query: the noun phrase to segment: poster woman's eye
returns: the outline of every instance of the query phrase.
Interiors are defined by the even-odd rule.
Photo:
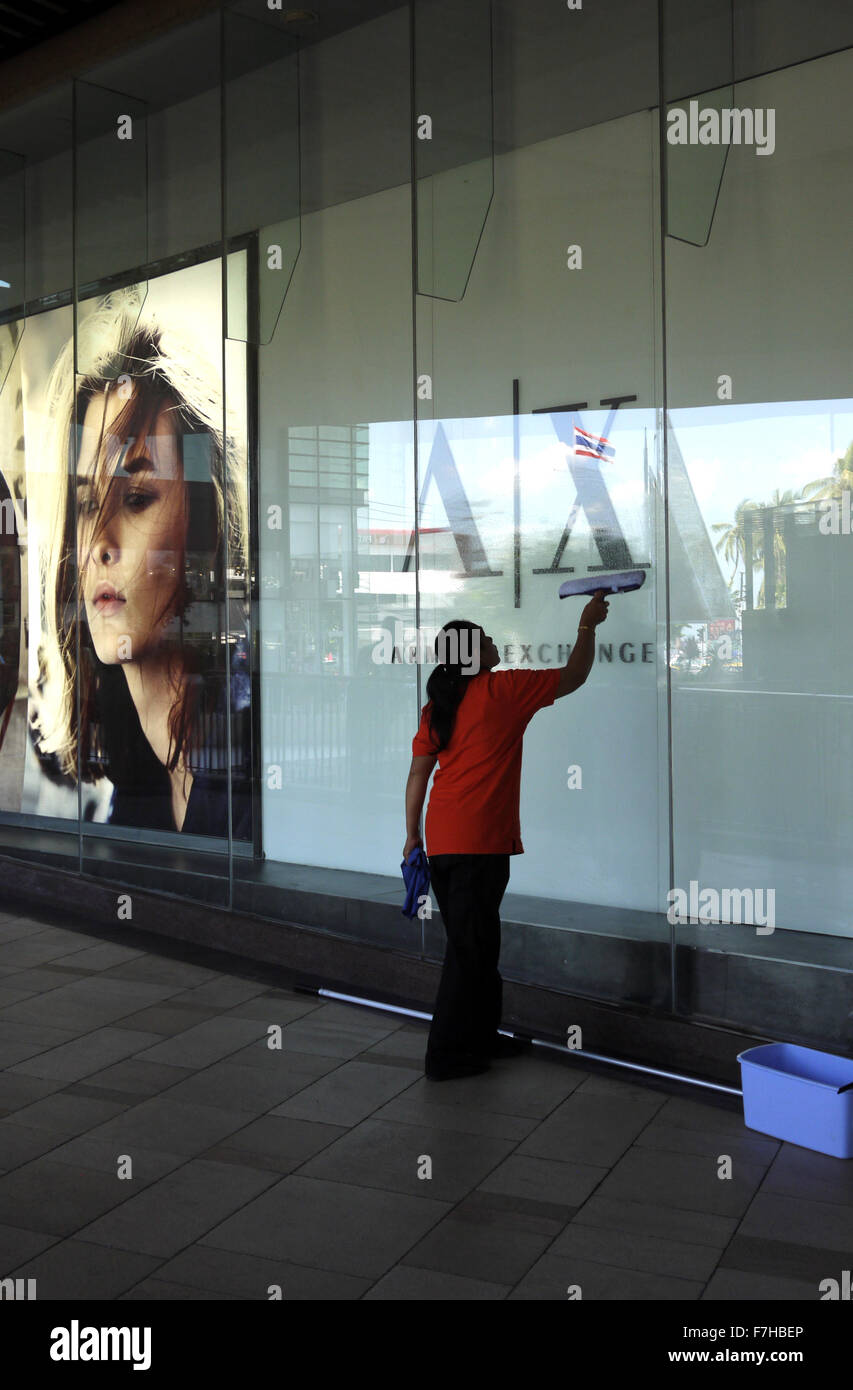
[[[130,511],[138,513],[143,511],[157,500],[156,494],[152,492],[139,489],[134,489],[126,494],[124,505]]]

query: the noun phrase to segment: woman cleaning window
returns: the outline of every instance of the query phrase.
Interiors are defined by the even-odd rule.
[[[425,1056],[425,1074],[438,1081],[487,1071],[492,1057],[517,1055],[524,1045],[498,1035],[502,1008],[502,982],[498,967],[500,948],[500,904],[509,879],[511,855],[523,853],[519,813],[523,733],[535,712],[583,686],[594,662],[594,629],[607,618],[608,606],[600,589],[583,610],[576,643],[563,669],[493,671],[501,659],[493,641],[478,625],[458,619],[446,624],[435,639],[437,666],[429,679],[406,788],[407,837],[402,857],[423,844],[418,830],[429,778],[438,764],[427,811],[425,830],[431,882],[447,934],[446,952]]]

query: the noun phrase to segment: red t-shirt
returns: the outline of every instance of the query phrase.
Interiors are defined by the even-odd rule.
[[[465,679],[471,683],[458,708],[450,742],[439,754],[425,821],[426,854],[523,854],[519,812],[523,733],[536,711],[554,703],[562,669],[481,672]],[[420,726],[412,744],[413,756],[436,754],[428,724],[430,702],[422,710]]]

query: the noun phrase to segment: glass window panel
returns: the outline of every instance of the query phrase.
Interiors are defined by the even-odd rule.
[[[225,235],[230,246],[234,238],[252,234],[251,275],[258,285],[257,301],[253,303],[251,319],[246,316],[239,285],[229,285],[227,299],[227,336],[257,343],[271,342],[301,247],[300,196],[299,71],[294,39],[270,22],[260,23],[225,9],[223,13],[224,90],[224,143],[223,160]]]
[[[846,627],[847,555],[845,530],[853,420],[845,347],[851,332],[849,305],[836,291],[853,270],[848,225],[851,103],[850,52],[789,68],[738,86],[738,104],[775,111],[779,141],[772,157],[757,158],[752,148],[730,149],[718,209],[707,247],[668,245],[667,268],[671,476],[682,480],[670,496],[671,524],[682,527],[687,506],[697,507],[723,586],[703,609],[680,598],[673,552],[670,651],[672,684],[675,887],[689,897],[691,883],[708,921],[679,924],[675,939],[692,965],[679,973],[679,1006],[697,1016],[806,1037],[844,1039],[849,1009],[840,973],[825,969],[819,1009],[770,985],[768,971],[791,959],[835,966],[829,936],[849,937],[848,861],[842,828],[850,817],[845,728],[850,681]],[[726,953],[726,989],[717,968],[695,949]],[[824,210],[817,227],[809,209],[820,204]]]
[[[482,0],[466,5],[464,13],[453,0],[422,0],[413,8],[414,112],[416,126],[414,144],[417,220],[417,288],[420,293],[456,301],[464,295],[493,192],[493,99],[491,6]]]

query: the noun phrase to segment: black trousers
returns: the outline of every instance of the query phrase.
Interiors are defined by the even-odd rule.
[[[500,947],[500,904],[510,877],[509,854],[452,854],[429,856],[431,883],[447,934],[446,952],[427,1045],[426,1062],[446,1063],[487,1055],[502,1018],[502,980],[498,970]]]

